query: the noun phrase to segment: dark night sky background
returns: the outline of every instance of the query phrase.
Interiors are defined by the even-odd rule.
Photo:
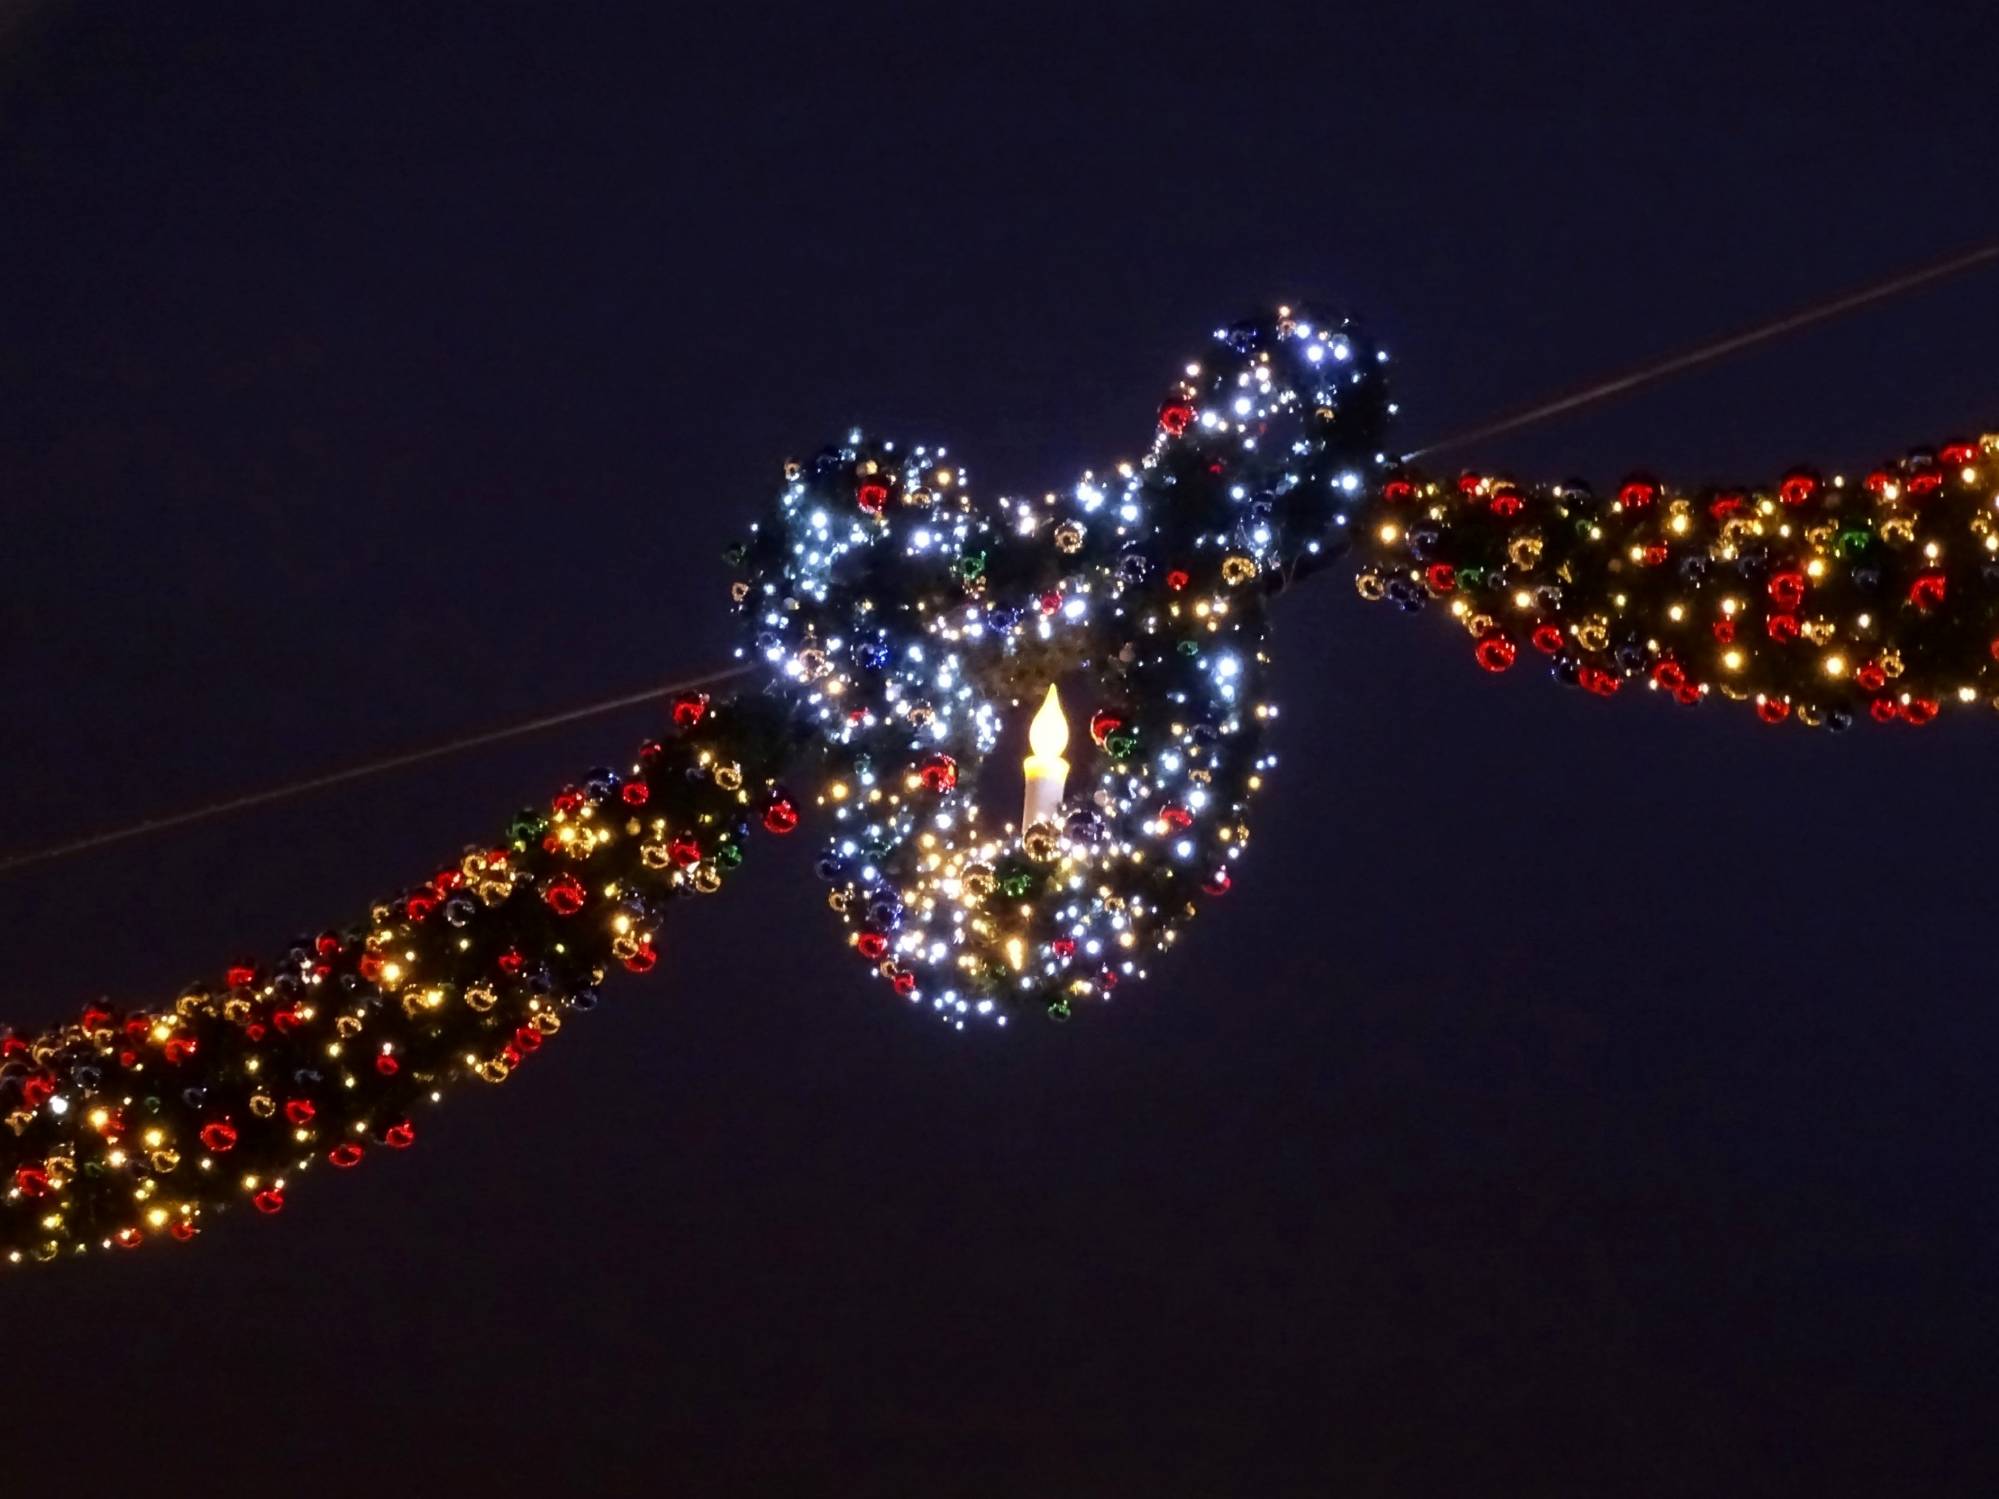
[[[1443,620],[1362,608],[1337,575],[1284,600],[1278,642],[1285,761],[1236,892],[1144,986],[1087,1023],[962,1038],[909,1014],[842,960],[803,846],[784,844],[670,932],[670,955],[506,1088],[456,1099],[413,1152],[339,1180],[315,1173],[274,1225],[232,1216],[199,1243],[0,1283],[11,1488],[131,1494],[162,1459],[220,1492],[859,1494],[1966,1494],[1993,1491],[1999,1042],[1993,720],[1831,739],[1483,674]],[[20,848],[707,668],[728,649],[723,547],[797,456],[850,424],[952,444],[985,492],[1045,487],[1142,446],[1161,385],[1215,323],[1288,296],[1351,307],[1391,344],[1410,444],[1573,382],[1991,237],[1998,114],[1974,6],[1550,12],[1511,5],[819,8],[368,4],[41,5],[0,31],[1,846]],[[593,762],[626,760],[657,715],[640,710],[225,823],[5,878],[0,1015],[41,1025],[97,996],[153,1004],[189,977],[349,916]],[[1848,467],[1999,421],[1999,275],[1988,272],[1460,457],[1534,476],[1760,478],[1804,456]]]

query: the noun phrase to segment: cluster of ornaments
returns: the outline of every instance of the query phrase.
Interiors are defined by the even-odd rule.
[[[1412,610],[1440,604],[1469,632],[1477,663],[1496,673],[1539,656],[1559,679],[1606,698],[1637,684],[1688,705],[1716,694],[1747,703],[1767,722],[1926,724],[1952,703],[1999,702],[1999,437],[1922,449],[1853,483],[1797,469],[1769,488],[1678,491],[1640,475],[1608,495],[1474,474],[1434,479],[1388,461],[1384,356],[1346,323],[1286,310],[1217,331],[1209,356],[1171,383],[1138,456],[1039,497],[985,496],[946,450],[854,435],[787,470],[778,497],[731,558],[744,655],[762,681],[726,701],[684,694],[626,774],[596,770],[349,926],[297,938],[271,963],[234,965],[155,1011],[96,1006],[43,1034],[0,1037],[0,1258],[20,1264],[194,1236],[223,1208],[275,1215],[308,1170],[345,1170],[414,1142],[419,1111],[459,1083],[504,1081],[531,1062],[612,971],[655,967],[671,907],[718,892],[760,834],[810,837],[849,951],[905,1001],[960,1027],[1100,1006],[1230,888],[1249,839],[1249,803],[1270,773],[1267,606],[1285,586],[1352,551],[1361,595]]]
[[[196,1236],[216,1212],[239,1204],[265,1216],[281,1213],[298,1180],[313,1170],[346,1170],[414,1143],[420,1109],[462,1082],[501,1083],[533,1061],[571,1014],[592,1008],[607,971],[647,972],[656,964],[669,905],[720,890],[756,827],[788,832],[798,812],[770,777],[797,742],[783,716],[766,703],[718,704],[690,695],[672,703],[673,734],[647,744],[627,775],[602,768],[514,818],[500,839],[475,846],[347,927],[298,937],[272,963],[232,965],[158,1010],[122,1013],[102,1004],[43,1034],[0,1038],[0,1256],[17,1265]]]
[[[1263,737],[1277,710],[1266,698],[1267,600],[1293,566],[1342,548],[1378,457],[1386,409],[1379,354],[1346,325],[1290,315],[1221,330],[1209,361],[1188,367],[1161,406],[1143,456],[1039,497],[984,497],[944,450],[852,436],[789,470],[776,504],[736,555],[744,655],[765,667],[767,688],[808,726],[816,754],[795,776],[825,837],[819,867],[854,954],[904,998],[959,1026],[1037,1012],[1063,1018],[1137,976],[1206,904],[1227,892],[1249,836],[1248,804],[1274,764]],[[1031,755],[988,768],[988,755],[1024,728]],[[1064,699],[1088,733],[1070,734]]]
[[[1769,487],[1676,490],[1647,475],[1632,476],[1607,495],[1578,484],[1531,486],[1472,472],[1447,481],[1395,470],[1383,477],[1365,520],[1361,596],[1411,609],[1440,603],[1470,632],[1477,663],[1494,673],[1542,657],[1558,680],[1606,697],[1636,685],[1691,706],[1716,695],[1750,705],[1764,722],[1843,730],[1860,720],[1921,727],[1954,705],[1999,705],[1999,436],[1922,447],[1856,481],[1797,468]]]

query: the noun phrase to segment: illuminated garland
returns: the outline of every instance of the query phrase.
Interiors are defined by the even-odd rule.
[[[677,698],[670,737],[645,746],[629,774],[598,770],[351,927],[297,940],[274,964],[234,967],[155,1013],[94,1008],[43,1035],[0,1039],[0,1250],[14,1263],[195,1235],[212,1212],[240,1203],[273,1215],[300,1174],[412,1143],[418,1107],[462,1080],[505,1081],[594,998],[608,969],[650,970],[669,902],[719,891],[757,825],[782,836],[814,817],[825,832],[820,867],[853,951],[903,997],[958,1025],[1099,1003],[1229,883],[1248,836],[1247,803],[1273,762],[1263,747],[1267,600],[1358,542],[1361,594],[1412,609],[1442,601],[1472,635],[1479,664],[1498,672],[1539,651],[1560,678],[1606,697],[1637,681],[1687,704],[1719,691],[1775,722],[1930,721],[1947,702],[1999,701],[1999,438],[1920,452],[1853,485],[1796,471],[1771,490],[1679,493],[1640,477],[1609,497],[1470,474],[1448,483],[1388,467],[1380,454],[1390,408],[1375,351],[1347,327],[1287,312],[1220,331],[1209,364],[1189,367],[1167,397],[1143,457],[1039,499],[979,500],[944,451],[852,437],[788,471],[778,499],[733,560],[746,654],[766,670],[764,689],[731,701]],[[1039,702],[1019,817],[981,814],[982,763]],[[1086,704],[1087,746],[1072,766],[1055,688]]]
[[[1646,475],[1628,479],[1608,498],[1579,485],[1525,486],[1491,475],[1466,474],[1449,483],[1398,472],[1385,478],[1363,524],[1367,552],[1356,582],[1362,596],[1412,609],[1442,601],[1472,635],[1478,664],[1497,673],[1529,651],[1546,656],[1557,679],[1607,697],[1636,682],[1690,706],[1713,693],[1753,705],[1762,721],[1843,730],[1861,716],[1883,723],[1928,724],[1948,706],[1999,702],[1999,436],[1917,450],[1853,483],[1797,468],[1768,489],[1675,490]]]
[[[43,1261],[97,1246],[135,1247],[150,1237],[193,1238],[209,1212],[238,1202],[275,1215],[295,1179],[311,1167],[353,1168],[375,1149],[403,1149],[415,1139],[417,1106],[463,1080],[503,1081],[559,1032],[566,1014],[591,1008],[607,967],[650,970],[668,901],[716,891],[738,863],[753,823],[788,831],[797,814],[772,777],[796,743],[783,714],[754,701],[731,707],[691,695],[674,702],[675,737],[645,746],[629,776],[602,769],[514,820],[503,843],[469,849],[458,862],[374,908],[365,924],[299,939],[270,966],[240,965],[184,991],[169,1010],[121,1015],[100,1006],[41,1036],[0,1040],[1,1243],[10,1262]]]

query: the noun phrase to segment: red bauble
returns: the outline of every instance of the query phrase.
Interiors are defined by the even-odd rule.
[[[957,764],[953,757],[941,753],[929,757],[923,764],[920,771],[921,780],[928,790],[939,794],[948,793],[956,787],[958,777]]]
[[[671,711],[672,720],[677,728],[688,729],[698,724],[706,713],[710,699],[708,694],[695,692],[679,694],[672,700]]]
[[[1932,570],[1919,575],[1911,584],[1908,595],[1910,602],[1919,609],[1926,612],[1942,606],[1948,589],[1944,573]]]
[[[1162,807],[1159,813],[1159,819],[1176,831],[1184,831],[1192,825],[1194,819],[1192,813],[1179,805],[1170,804]]]
[[[46,1196],[50,1188],[48,1175],[42,1168],[31,1166],[24,1166],[16,1170],[15,1179],[17,1188],[25,1197],[38,1198]]]
[[[657,949],[649,942],[641,942],[631,954],[623,959],[623,963],[627,970],[639,974],[647,973],[656,965],[658,957]]]
[[[500,954],[497,960],[497,965],[503,973],[512,976],[519,974],[525,965],[525,959],[517,949],[510,948]]]
[[[143,1232],[134,1227],[127,1227],[117,1231],[113,1236],[113,1241],[119,1248],[132,1249],[139,1247],[144,1237]]]
[[[381,1138],[383,1144],[394,1149],[406,1149],[414,1142],[414,1128],[412,1123],[406,1119],[383,1130]]]
[[[795,804],[786,797],[780,796],[773,799],[765,810],[763,822],[766,829],[774,834],[786,835],[796,830],[801,817]]]
[[[858,482],[856,493],[856,502],[862,510],[870,514],[879,515],[885,508],[890,496],[890,486],[877,477],[867,477]]]
[[[1169,436],[1181,436],[1193,422],[1195,414],[1192,407],[1184,402],[1168,402],[1161,409],[1159,415],[1159,425]]]
[[[896,993],[900,996],[907,997],[914,993],[917,983],[916,975],[904,969],[896,973],[891,981]]]
[[[1724,644],[1733,643],[1736,637],[1736,628],[1733,618],[1723,617],[1713,622],[1712,633],[1717,642]]]
[[[1676,691],[1686,683],[1685,669],[1673,659],[1666,659],[1659,662],[1652,671],[1652,679],[1663,688],[1669,691]]]
[[[1746,498],[1740,491],[1723,491],[1711,497],[1708,507],[1710,515],[1716,520],[1724,520],[1740,511],[1745,504]]]
[[[1769,598],[1783,611],[1794,611],[1800,607],[1805,596],[1807,580],[1804,573],[1795,569],[1785,569],[1771,574],[1766,587]]]
[[[1066,961],[1073,957],[1077,949],[1077,943],[1073,937],[1062,937],[1053,940],[1050,945],[1053,953],[1057,958]]]
[[[1554,654],[1562,648],[1564,641],[1563,633],[1559,626],[1545,622],[1535,626],[1530,634],[1530,643],[1539,651],[1545,654]]]
[[[1608,697],[1616,694],[1621,689],[1622,679],[1611,673],[1596,667],[1585,667],[1578,674],[1579,684],[1594,695]]]
[[[1218,896],[1226,894],[1232,888],[1232,880],[1226,868],[1217,868],[1202,887],[1207,894]]]
[[[283,1108],[287,1120],[295,1126],[302,1127],[311,1123],[316,1116],[316,1105],[309,1099],[300,1098],[287,1101]]]
[[[624,784],[620,791],[621,798],[626,804],[635,807],[642,807],[649,801],[650,789],[648,782],[635,780]]]
[[[580,879],[571,873],[565,872],[552,879],[541,894],[545,904],[560,917],[568,917],[577,914],[587,902],[587,890]]]
[[[1909,474],[1906,483],[1906,489],[1911,495],[1926,496],[1940,490],[1944,481],[1941,471],[1933,467],[1925,467]]]
[[[1516,656],[1516,646],[1502,634],[1494,632],[1481,639],[1475,648],[1475,657],[1481,667],[1493,673],[1505,671],[1513,664]]]
[[[1961,466],[1973,463],[1978,455],[1977,446],[1959,439],[1941,447],[1937,456],[1942,463],[1953,466]]]
[[[1401,503],[1414,498],[1416,491],[1415,485],[1406,478],[1396,477],[1385,482],[1382,489],[1382,498],[1389,503]]]
[[[249,987],[255,982],[256,972],[254,966],[238,964],[228,968],[225,975],[226,985],[232,989]]]
[[[1807,469],[1794,469],[1779,482],[1778,495],[1783,504],[1794,507],[1809,503],[1820,491],[1822,484],[1818,475]]]
[[[1885,670],[1878,662],[1866,662],[1855,671],[1855,680],[1866,691],[1877,692],[1885,688],[1888,678]]]
[[[281,1211],[284,1205],[284,1197],[281,1190],[274,1188],[267,1188],[257,1192],[252,1199],[253,1204],[258,1212],[271,1216]]]
[[[1166,575],[1166,582],[1170,590],[1178,591],[1184,590],[1190,582],[1190,574],[1186,570],[1175,568],[1168,571]]]
[[[200,1232],[195,1225],[184,1220],[177,1220],[169,1227],[169,1235],[178,1242],[186,1242],[191,1240]]]
[[[1915,726],[1923,726],[1934,720],[1940,711],[1940,704],[1935,700],[1916,697],[1902,707],[1902,716],[1905,721]]]
[[[1101,710],[1091,716],[1089,724],[1089,733],[1093,742],[1102,747],[1107,737],[1123,725],[1124,720],[1115,714]],[[1993,647],[1995,656],[1999,658],[1999,640],[1995,640]]]
[[[675,836],[669,841],[668,852],[670,861],[678,867],[687,868],[699,862],[702,856],[701,844],[691,835],[682,833]]]
[[[212,1121],[198,1130],[199,1138],[204,1148],[215,1154],[225,1153],[234,1148],[239,1138],[237,1129],[226,1121]]]
[[[1051,615],[1059,609],[1062,601],[1060,591],[1050,589],[1039,596],[1038,605],[1042,613]]]
[[[1787,702],[1778,699],[1764,698],[1757,703],[1757,712],[1763,723],[1775,725],[1790,717],[1791,709]]]
[[[1518,490],[1510,486],[1497,488],[1492,494],[1489,503],[1492,514],[1502,518],[1511,518],[1517,516],[1524,508],[1524,501]]]
[[[393,1055],[386,1052],[378,1053],[374,1060],[374,1066],[379,1075],[387,1077],[396,1075],[401,1071],[399,1060]]]
[[[1656,481],[1647,476],[1638,475],[1625,480],[1618,492],[1618,502],[1625,509],[1642,509],[1651,506],[1658,496],[1659,487]]]
[[[1869,704],[1870,715],[1878,722],[1885,723],[1895,720],[1898,716],[1897,706],[1891,699],[1877,698]]]
[[[349,1141],[337,1145],[328,1151],[326,1157],[330,1164],[339,1169],[348,1169],[358,1164],[364,1156],[364,1148],[356,1142]]]
[[[1792,643],[1799,637],[1800,629],[1797,617],[1789,613],[1777,613],[1768,616],[1765,621],[1766,632],[1772,640],[1782,643]]]
[[[874,932],[862,932],[857,936],[855,944],[858,951],[863,957],[872,962],[878,962],[887,954],[889,944],[885,936]]]
[[[1451,564],[1439,562],[1430,565],[1426,570],[1426,580],[1433,593],[1442,594],[1453,591],[1456,585],[1455,569]]]

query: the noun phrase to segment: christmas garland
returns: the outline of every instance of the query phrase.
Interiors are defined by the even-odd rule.
[[[1411,609],[1442,601],[1472,635],[1478,664],[1497,673],[1514,665],[1524,647],[1546,656],[1557,679],[1606,697],[1637,681],[1688,706],[1713,695],[1752,704],[1762,721],[1843,730],[1859,719],[1924,726],[1951,704],[1999,703],[1999,436],[1920,448],[1853,483],[1801,467],[1766,489],[1674,490],[1650,476],[1634,475],[1605,497],[1583,485],[1527,486],[1471,472],[1445,483],[1409,471],[1388,474],[1365,520],[1366,559],[1356,577],[1361,596]]]
[[[42,1035],[0,1038],[0,1250],[15,1264],[195,1235],[213,1213],[240,1203],[274,1215],[301,1173],[412,1144],[420,1107],[461,1081],[501,1082],[532,1060],[616,965],[641,974],[655,964],[669,903],[718,892],[756,829],[787,836],[811,819],[825,831],[819,866],[851,950],[901,996],[958,1026],[1099,1004],[1229,886],[1249,835],[1247,802],[1268,774],[1267,605],[1284,587],[1354,548],[1362,596],[1413,608],[1443,602],[1471,634],[1479,664],[1503,672],[1531,648],[1563,679],[1606,697],[1638,680],[1687,704],[1713,693],[1754,703],[1764,719],[1842,728],[1859,717],[1923,724],[1950,702],[1999,699],[1999,539],[1990,492],[1999,439],[1922,451],[1853,485],[1797,470],[1769,491],[1678,492],[1637,477],[1603,500],[1581,486],[1529,487],[1478,474],[1442,482],[1386,463],[1383,356],[1348,326],[1286,311],[1217,332],[1213,357],[1175,382],[1141,459],[1040,498],[982,501],[943,450],[851,437],[788,470],[775,503],[732,557],[745,656],[764,673],[759,689],[728,700],[677,697],[669,735],[644,746],[628,774],[599,769],[351,926],[296,940],[274,963],[235,966],[158,1010],[122,1014],[101,1005]],[[981,808],[984,763],[1038,702],[1020,817]],[[1057,688],[1087,703],[1088,746],[1072,782]]]

